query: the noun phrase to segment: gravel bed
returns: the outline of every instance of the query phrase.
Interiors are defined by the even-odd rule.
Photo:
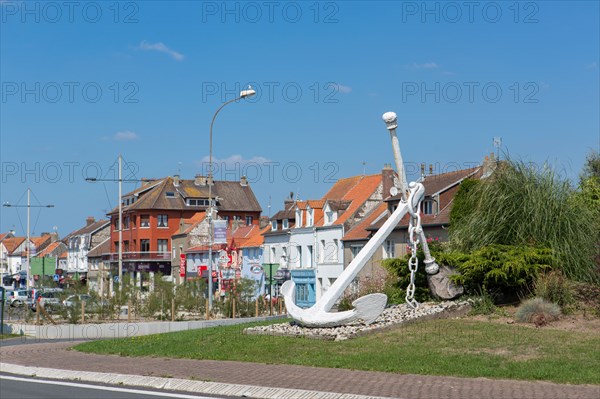
[[[462,315],[470,310],[472,304],[468,301],[446,301],[439,303],[423,303],[415,310],[404,304],[396,305],[386,308],[380,316],[372,323],[368,325],[359,321],[343,326],[322,328],[304,327],[292,322],[245,328],[243,333],[250,334],[300,337],[340,341],[359,336],[369,332],[388,328],[419,319],[443,318]]]

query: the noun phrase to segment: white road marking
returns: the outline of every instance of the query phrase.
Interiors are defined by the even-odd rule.
[[[35,383],[53,385],[67,386],[81,388],[127,393],[136,394],[174,398],[197,399],[215,399],[215,397],[199,396],[180,394],[165,392],[160,392],[132,389],[104,386],[93,385],[60,381],[33,379],[15,377],[4,375],[0,375],[0,379]]]

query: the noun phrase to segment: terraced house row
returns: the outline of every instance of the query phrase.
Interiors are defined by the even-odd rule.
[[[145,181],[142,186],[122,196],[122,226],[119,226],[119,209],[115,208],[107,214],[107,220],[86,219],[85,226],[59,240],[55,233],[30,238],[36,249],[32,256],[32,273],[37,281],[50,280],[60,284],[74,280],[83,281],[104,295],[111,294],[115,281],[127,275],[144,290],[151,289],[153,280],[159,276],[179,284],[186,280],[201,278],[213,281],[215,295],[223,295],[240,277],[256,280],[257,295],[279,296],[279,287],[289,278],[296,282],[296,304],[310,307],[331,285],[398,205],[400,198],[390,194],[397,176],[390,165],[385,165],[379,174],[354,176],[340,179],[319,199],[298,199],[292,193],[283,202],[283,208],[270,218],[261,215],[262,210],[248,181],[243,177],[238,181],[214,181],[199,175],[187,180],[176,175]],[[421,212],[425,234],[445,241],[453,199],[463,179],[487,177],[495,163],[494,158],[487,158],[481,166],[439,174],[426,173],[423,165],[420,180],[426,187],[426,195]],[[8,233],[0,236],[0,260],[6,283],[23,284],[27,246],[24,238]],[[357,278],[357,285],[362,279],[385,276],[380,260],[406,255],[408,218],[404,218]],[[214,204],[213,219],[224,225],[224,240],[210,248],[209,223],[207,216],[209,205],[209,184]],[[119,246],[121,250],[123,276],[118,276]]]

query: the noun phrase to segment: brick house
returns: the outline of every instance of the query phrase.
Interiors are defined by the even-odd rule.
[[[204,215],[209,205],[209,184],[212,184],[212,196],[219,218],[226,220],[230,224],[234,222],[257,226],[260,216],[261,208],[246,178],[242,177],[239,181],[217,181],[211,182],[205,177],[198,175],[192,180],[185,180],[176,175],[145,182],[143,186],[122,196],[123,220],[122,234],[123,270],[139,281],[143,272],[149,272],[152,277],[157,272],[167,276],[172,276],[172,264],[179,256],[178,247],[173,245],[172,237],[184,229],[185,221],[189,220],[199,213]],[[111,221],[110,252],[103,255],[104,260],[110,262],[113,275],[118,274],[118,254],[119,240],[118,221],[118,208],[112,210],[108,215]]]

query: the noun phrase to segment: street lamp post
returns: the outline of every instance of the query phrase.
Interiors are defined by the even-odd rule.
[[[27,208],[27,237],[26,241],[27,253],[27,273],[26,288],[29,289],[31,284],[30,283],[30,272],[31,268],[30,261],[31,257],[30,228],[30,208],[34,207],[37,208],[51,208],[55,205],[31,205],[30,198],[31,190],[29,187],[27,190],[27,205],[13,205],[7,202],[3,204],[4,207]]]
[[[241,91],[239,97],[233,99],[224,103],[218,108],[213,117],[211,122],[210,129],[209,154],[209,171],[208,175],[209,197],[208,219],[209,229],[209,243],[208,276],[208,298],[209,310],[212,310],[213,296],[213,290],[212,273],[213,269],[212,256],[212,250],[214,237],[213,236],[213,227],[212,223],[213,219],[213,202],[212,195],[213,175],[212,154],[213,132],[213,126],[217,116],[222,109],[227,105],[238,100],[255,95],[257,93],[249,85],[248,89]]]
[[[88,182],[97,182],[108,181],[113,182],[118,181],[118,211],[119,215],[118,230],[118,279],[119,279],[118,283],[120,288],[122,288],[121,282],[122,278],[122,260],[123,256],[122,251],[122,182],[139,182],[144,180],[136,179],[130,179],[124,180],[122,177],[122,156],[123,155],[119,154],[118,159],[118,179],[86,178],[85,180]],[[118,291],[121,292],[122,290]]]

